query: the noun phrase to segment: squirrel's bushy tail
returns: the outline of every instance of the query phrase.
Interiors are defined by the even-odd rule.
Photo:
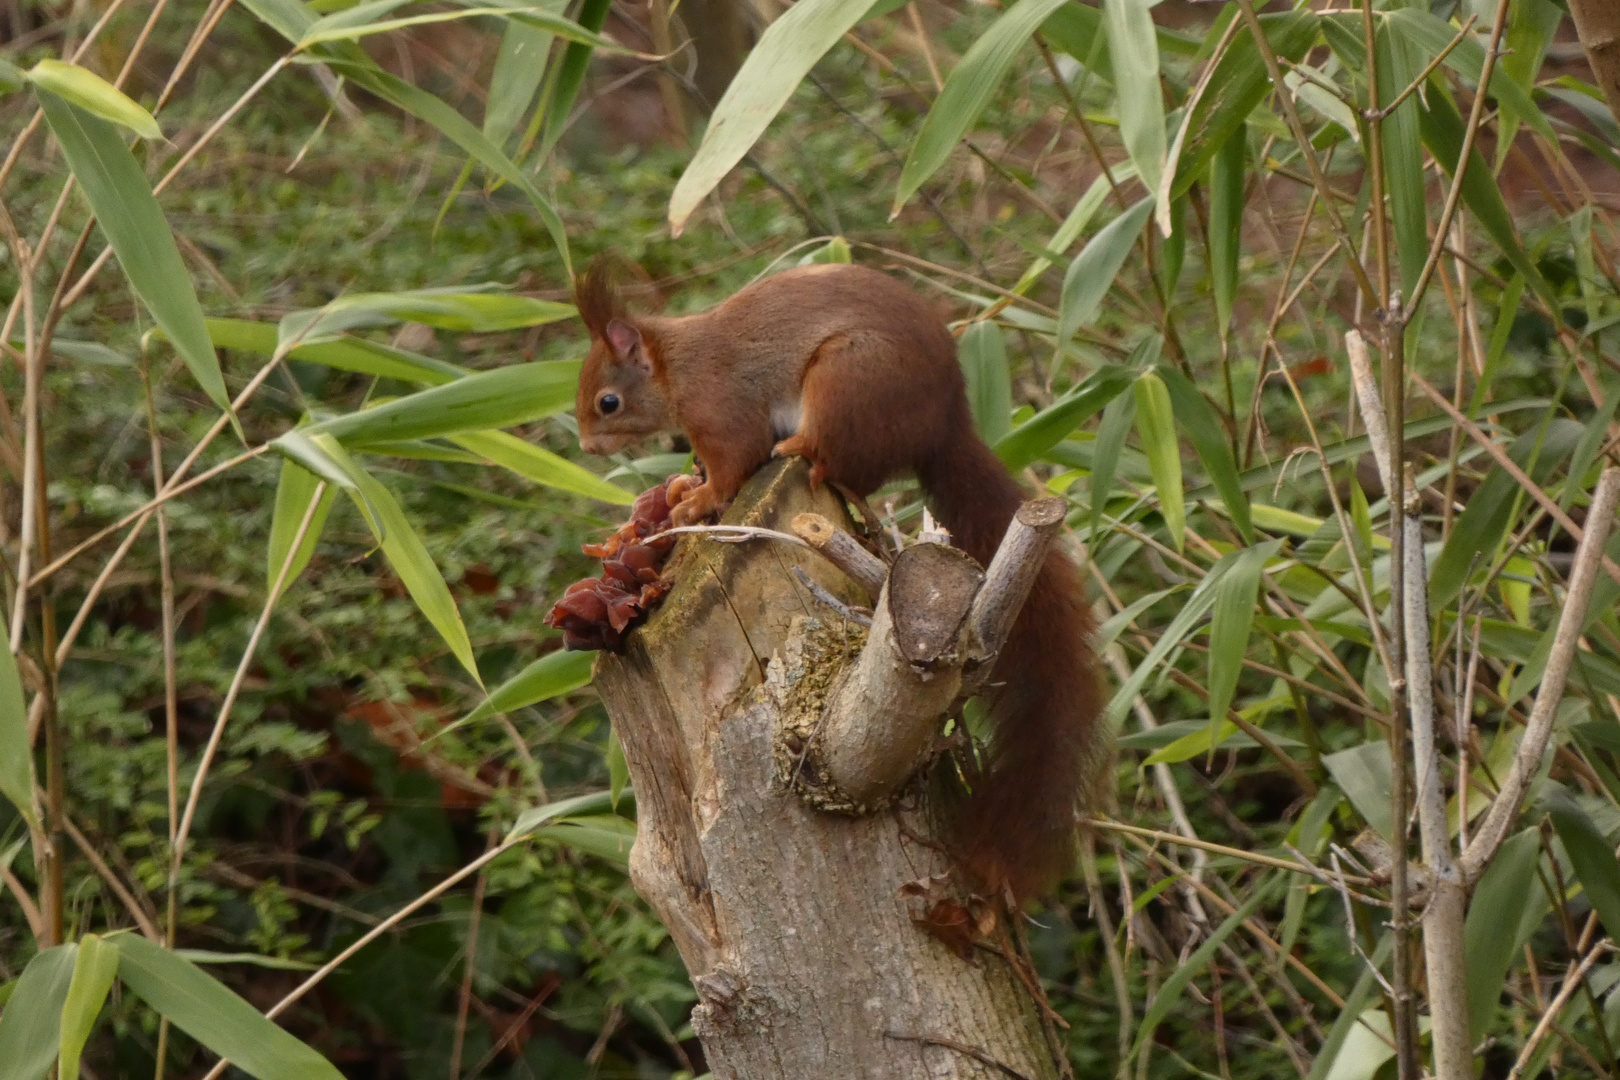
[[[1059,544],[1053,546],[1023,606],[983,694],[989,705],[993,730],[985,769],[972,781],[969,796],[953,810],[952,835],[968,868],[990,889],[1008,886],[1019,899],[1038,893],[1073,865],[1074,811],[1101,763],[1102,737],[1097,677],[1090,642],[1092,622],[1077,568]],[[955,429],[960,434],[917,469],[933,512],[951,532],[955,543],[987,566],[1025,495],[992,451],[975,436],[970,422]]]

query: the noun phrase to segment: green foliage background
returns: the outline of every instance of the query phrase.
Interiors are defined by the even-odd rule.
[[[663,113],[656,64],[613,54],[593,59],[574,121],[548,158],[502,139],[555,206],[577,267],[601,251],[634,260],[671,310],[696,310],[842,236],[859,260],[909,275],[964,319],[1015,290],[1028,296],[971,332],[979,426],[1034,481],[1074,499],[1073,525],[1128,619],[1106,625],[1162,727],[1147,729],[1122,701],[1117,818],[1177,832],[1157,769],[1185,802],[1188,828],[1234,851],[1205,857],[1108,833],[1029,930],[1077,1074],[1369,1077],[1394,1066],[1341,1001],[1379,1002],[1347,935],[1378,956],[1388,910],[1243,862],[1242,850],[1329,864],[1387,810],[1389,755],[1376,722],[1390,698],[1365,617],[1324,582],[1376,557],[1389,531],[1371,465],[1347,447],[1331,476],[1359,529],[1347,540],[1307,446],[1354,438],[1340,335],[1360,309],[1342,259],[1320,281],[1298,276],[1334,239],[1307,211],[1308,171],[1279,113],[1257,98],[1222,166],[1213,143],[1175,202],[1176,236],[1092,244],[1144,192],[1126,176],[1079,231],[1059,227],[1098,175],[1092,139],[1119,171],[1152,125],[1170,133],[1235,9],[1161,12],[1157,42],[1170,119],[1137,96],[1120,109],[1106,47],[1089,48],[1096,11],[1052,4],[1040,49],[1016,39],[1005,76],[964,83],[998,10],[924,4],[925,39],[898,10],[860,25],[868,52],[835,45],[743,162],[672,240],[665,214],[701,136]],[[433,735],[485,701],[347,498],[337,498],[306,568],[269,617],[205,784],[175,893],[178,946],[252,956],[206,968],[262,1011],[359,935],[500,839],[525,808],[609,787],[607,718],[588,687]],[[705,1071],[686,1017],[695,998],[672,946],[628,886],[621,846],[555,827],[509,852],[361,952],[280,1020],[350,1077],[667,1077]],[[569,271],[532,199],[480,168],[430,124],[315,65],[295,64],[266,84],[159,198],[206,314],[267,322],[360,294],[455,286],[565,303]],[[1620,137],[1565,68],[1541,63],[1549,42],[1571,40],[1556,4],[1513,2],[1503,69],[1555,119],[1569,175],[1548,158],[1501,175],[1558,187],[1550,207],[1513,190],[1514,221],[1545,296],[1473,212],[1463,218],[1476,263],[1465,287],[1448,264],[1407,336],[1408,364],[1449,392],[1472,319],[1491,367],[1464,380],[1476,413],[1554,496],[1581,512],[1603,454],[1569,463],[1615,401],[1613,227],[1608,210]],[[35,768],[104,866],[68,847],[61,891],[66,939],[165,920],[171,852],[160,551],[151,527],[107,581],[55,686],[62,776],[51,779],[41,738]],[[1566,969],[1599,931],[1620,817],[1614,590],[1600,602],[1544,783],[1504,856],[1525,872],[1481,883],[1515,951],[1470,945],[1471,963],[1502,953],[1483,1068],[1504,1076]],[[151,498],[153,425],[170,471],[219,416],[115,267],[65,311],[39,392],[51,547],[58,555]],[[501,687],[558,643],[540,619],[567,583],[591,570],[577,548],[615,524],[621,510],[453,456],[444,441],[356,454],[399,502],[450,589],[486,688]],[[1425,483],[1460,499],[1460,514],[1430,500],[1430,540],[1473,527],[1481,548],[1444,562],[1485,642],[1477,709],[1487,765],[1504,763],[1519,729],[1503,710],[1538,638],[1558,617],[1572,544],[1474,447],[1431,422],[1410,443]],[[181,802],[262,608],[281,458],[266,452],[169,502]],[[229,6],[160,118],[168,143],[137,143],[135,157],[154,180],[283,54],[287,43],[243,6]],[[504,20],[480,17],[366,39],[375,63],[482,121]],[[239,414],[246,446],[420,387],[289,358]],[[582,329],[571,320],[474,333],[395,321],[357,335],[475,370],[579,358]],[[129,992],[110,1000],[83,1059],[88,1075],[146,1076],[164,1044],[167,1076],[203,1076],[214,1057]],[[1603,959],[1529,1064],[1600,1075],[1620,1034],[1620,964]],[[26,144],[0,196],[17,234],[33,242],[55,211],[67,165],[42,131]],[[1398,284],[1415,278],[1410,214],[1447,188],[1418,141],[1413,101],[1385,130],[1418,171],[1391,179]],[[42,645],[74,618],[112,543],[54,573],[25,622],[23,683],[38,687]],[[173,0],[124,89],[150,107],[207,8]],[[1303,113],[1331,183],[1367,202],[1362,151],[1325,98]],[[41,34],[4,54],[20,70],[82,38],[97,10],[22,7]],[[73,251],[88,208],[74,195],[40,260],[35,303],[101,248]],[[49,892],[21,813],[0,806],[0,860],[36,898]],[[1269,933],[1320,982],[1284,972],[1278,954],[1241,931],[1196,954],[1227,911],[1253,898]],[[117,11],[81,63],[114,78],[151,9]],[[15,979],[40,951],[21,906],[0,899],[0,985]],[[672,441],[612,463],[609,479],[635,492],[679,461]],[[581,463],[571,417],[559,413],[513,429],[530,442]],[[1320,78],[1351,98],[1365,88],[1327,31],[1310,55]],[[7,609],[16,589],[20,477],[6,475]],[[607,29],[630,48],[652,50],[647,10],[622,5]],[[12,418],[24,399],[20,333],[0,375]],[[266,358],[224,349],[225,385],[239,392]],[[0,103],[9,146],[30,120],[35,100],[18,93]],[[1210,721],[1212,692],[1273,743]],[[1436,614],[1436,644],[1462,643],[1454,594]],[[212,443],[193,474],[242,452],[229,432]],[[1411,7],[1460,26],[1472,9],[1443,1]],[[1509,510],[1494,530],[1479,524],[1473,492]],[[0,265],[6,297],[20,290],[14,247]],[[1425,89],[1441,102],[1459,86],[1442,68]],[[1578,376],[1576,356],[1600,373],[1602,403]],[[1397,46],[1413,77],[1431,56]],[[1540,117],[1492,116],[1496,132]]]

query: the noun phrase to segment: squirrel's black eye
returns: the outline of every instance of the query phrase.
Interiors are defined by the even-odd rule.
[[[598,401],[598,408],[601,415],[606,416],[616,412],[620,406],[620,400],[618,396],[612,393],[608,393],[601,396]]]

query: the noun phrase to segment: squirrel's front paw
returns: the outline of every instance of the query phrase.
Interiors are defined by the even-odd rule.
[[[706,518],[724,508],[724,502],[719,498],[712,485],[705,483],[686,491],[678,503],[670,509],[670,519],[672,524],[678,527],[701,523]]]

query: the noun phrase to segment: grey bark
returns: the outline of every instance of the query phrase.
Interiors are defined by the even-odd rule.
[[[646,624],[628,636],[624,653],[598,660],[596,682],[618,733],[637,794],[638,836],[630,857],[631,881],[672,933],[701,999],[692,1021],[717,1080],[1006,1077],[1046,1080],[1057,1075],[1035,1009],[1011,960],[992,940],[970,947],[967,960],[918,923],[924,906],[951,889],[950,862],[932,836],[922,785],[913,783],[882,812],[852,817],[819,810],[791,790],[806,721],[814,728],[866,635],[815,600],[791,573],[794,565],[829,593],[853,604],[866,599],[860,588],[820,557],[804,549],[766,542],[732,545],[696,538],[685,541],[667,571],[678,583]],[[799,513],[814,512],[847,527],[842,507],[830,492],[810,493],[802,461],[775,461],[743,488],[726,521],[781,530]]]

